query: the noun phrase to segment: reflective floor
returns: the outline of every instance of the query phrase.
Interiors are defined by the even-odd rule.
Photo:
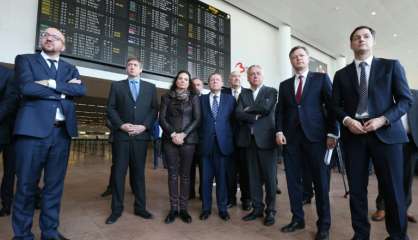
[[[62,203],[60,230],[65,236],[73,240],[88,240],[92,239],[115,240],[137,240],[141,239],[170,240],[176,239],[189,240],[229,240],[233,239],[246,240],[261,240],[274,239],[301,240],[314,239],[316,215],[314,202],[305,206],[306,226],[304,230],[289,234],[280,233],[279,228],[288,223],[291,217],[285,177],[282,164],[280,165],[278,175],[280,188],[284,191],[281,195],[277,195],[277,209],[276,224],[270,227],[264,227],[261,219],[251,222],[245,222],[240,219],[248,212],[243,211],[237,206],[229,210],[231,217],[230,222],[225,222],[218,218],[214,207],[212,216],[206,221],[200,221],[198,218],[201,206],[199,200],[191,200],[189,209],[193,219],[192,224],[186,224],[177,219],[175,223],[168,225],[164,224],[164,217],[169,211],[167,181],[167,171],[160,166],[157,170],[152,169],[151,154],[149,151],[146,175],[147,197],[148,210],[154,214],[154,220],[145,220],[133,215],[133,197],[127,183],[125,199],[125,210],[118,222],[112,225],[106,225],[105,220],[110,213],[110,197],[105,198],[99,197],[107,186],[111,161],[108,147],[98,147],[72,150],[65,185],[65,190]],[[351,225],[348,200],[343,198],[344,192],[341,176],[337,173],[333,173],[330,193],[332,210],[332,216],[331,239],[350,239],[353,233]],[[10,218],[0,218],[0,239],[12,239],[12,233]],[[372,239],[385,239],[386,233],[384,222],[372,223]],[[375,177],[371,177],[369,188],[369,198],[370,214],[374,211],[374,202],[377,192],[377,183]],[[411,207],[410,213],[418,218],[418,197],[417,184],[414,183],[414,196],[416,200]],[[409,239],[418,239],[418,224],[409,224]],[[40,233],[38,223],[39,211],[34,218],[33,231],[38,240]]]

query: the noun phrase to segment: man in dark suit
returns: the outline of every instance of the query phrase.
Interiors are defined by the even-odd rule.
[[[353,239],[370,239],[370,224],[368,220],[367,193],[369,159],[372,159],[378,181],[383,187],[383,195],[386,205],[386,227],[390,236],[386,239],[408,239],[407,232],[407,221],[403,183],[403,167],[402,144],[407,142],[408,138],[401,122],[401,117],[409,110],[412,100],[404,70],[399,61],[373,57],[373,48],[375,41],[375,31],[367,26],[359,26],[350,35],[351,48],[354,53],[354,62],[336,72],[333,85],[333,107],[337,118],[341,123],[341,136],[348,175],[350,195],[350,205],[352,224],[355,233]]]
[[[406,206],[408,209],[412,203],[412,186],[417,158],[418,158],[418,90],[411,90],[412,95],[413,99],[413,103],[410,109],[407,114],[403,115],[401,119],[403,127],[407,133],[409,141],[403,145],[404,169],[404,186]],[[385,203],[383,197],[383,186],[379,184],[379,193],[376,199],[376,204],[377,210],[372,216],[372,220],[376,221],[380,221],[384,219],[385,215]],[[417,223],[417,221],[415,217],[407,213],[407,218],[409,222]]]
[[[230,155],[234,152],[233,135],[231,121],[234,114],[236,104],[234,98],[230,95],[221,93],[223,82],[222,76],[218,73],[212,73],[208,80],[210,93],[200,97],[202,117],[200,136],[200,146],[202,158],[203,182],[202,188],[203,194],[203,198],[202,211],[200,215],[200,220],[206,220],[211,213],[212,197],[213,179],[215,176],[216,182],[216,197],[219,217],[225,221],[230,219],[227,209],[227,199],[228,201],[226,174],[227,161],[230,161]]]
[[[237,146],[238,134],[240,123],[234,116],[232,123],[233,130],[234,136],[234,142],[235,148],[230,161],[228,161],[227,168],[227,175],[228,197],[228,208],[236,206],[237,202],[236,197],[237,189],[237,185],[239,181],[239,188],[240,186],[242,209],[246,211],[251,210],[251,201],[249,185],[248,169],[248,165],[245,159],[244,149]],[[241,85],[241,75],[239,71],[234,71],[230,73],[228,80],[231,88],[223,88],[222,92],[233,96],[236,102],[238,102],[239,96],[244,88]]]
[[[196,198],[195,184],[196,180],[196,167],[198,168],[199,174],[199,184],[198,188],[199,194],[199,198],[202,199],[202,178],[203,172],[202,174],[201,159],[200,147],[201,146],[197,145],[194,152],[193,161],[191,167],[190,178],[190,182],[189,199],[193,199]],[[204,93],[203,94],[204,88],[204,84],[202,80],[196,77],[191,79],[191,83],[193,84],[193,88],[195,92],[196,92],[198,96],[202,96]]]
[[[264,225],[269,226],[273,225],[275,221],[276,183],[276,172],[277,168],[276,161],[275,126],[275,107],[277,100],[277,92],[274,88],[268,87],[263,85],[263,79],[262,68],[258,65],[251,65],[247,71],[247,77],[250,84],[251,88],[241,92],[236,109],[236,117],[242,124],[238,133],[238,140],[237,144],[239,147],[246,148],[246,155],[249,169],[250,189],[251,198],[253,206],[253,211],[247,215],[243,217],[243,221],[250,221],[263,216],[263,210],[265,210],[266,215],[264,219]],[[266,191],[265,204],[263,202],[263,183]]]
[[[60,59],[60,54],[65,48],[65,38],[59,30],[54,28],[47,28],[41,35],[41,42],[42,52],[37,54],[17,55],[15,62],[15,77],[19,92],[22,98],[15,122],[14,133],[16,137],[15,147],[17,186],[16,194],[14,199],[12,223],[15,235],[14,239],[34,239],[31,229],[32,225],[35,203],[34,199],[38,180],[42,171],[44,183],[42,191],[42,198],[40,218],[40,226],[42,233],[41,239],[46,240],[66,239],[58,231],[60,205],[69,155],[71,138],[78,135],[74,101],[74,97],[83,96],[86,91],[76,67]]]
[[[284,160],[291,211],[293,215],[291,223],[282,228],[281,232],[292,232],[305,227],[303,204],[303,196],[304,188],[302,180],[304,168],[308,169],[313,181],[316,195],[316,205],[318,217],[317,226],[318,230],[315,240],[322,240],[329,239],[329,231],[331,222],[329,196],[329,169],[324,160],[326,148],[334,148],[336,144],[337,133],[336,122],[330,113],[325,117],[324,107],[330,112],[332,88],[330,79],[327,74],[313,72],[309,72],[309,58],[307,49],[302,46],[296,46],[289,52],[289,58],[296,75],[280,83],[278,104],[276,108],[276,141],[278,145],[283,145]]]
[[[107,110],[108,117],[114,129],[113,136],[115,152],[114,170],[112,192],[112,214],[106,219],[106,224],[114,224],[122,214],[123,210],[124,193],[125,185],[125,178],[129,164],[131,163],[133,178],[133,188],[135,197],[134,208],[134,214],[145,219],[150,219],[154,216],[146,210],[145,189],[145,166],[147,147],[150,137],[153,125],[156,119],[158,108],[156,89],[155,85],[139,79],[142,71],[142,63],[136,58],[129,58],[127,61],[126,71],[128,76],[127,80],[112,82],[111,89],[109,94]]]
[[[0,210],[0,217],[6,216],[10,215],[13,195],[14,181],[15,171],[14,164],[14,156],[12,153],[12,131],[16,108],[17,108],[18,100],[17,90],[14,82],[13,71],[0,65],[0,153],[2,153],[3,159],[3,176],[1,184],[1,195],[2,207]]]

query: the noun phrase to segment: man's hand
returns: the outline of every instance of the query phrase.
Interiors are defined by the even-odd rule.
[[[366,132],[370,132],[378,130],[380,128],[386,124],[387,122],[386,118],[383,116],[380,117],[371,119],[364,124],[364,129]]]
[[[80,84],[83,82],[79,79],[76,79],[74,78],[69,81],[67,82],[70,83],[76,84]]]
[[[38,80],[40,81],[35,81],[35,83],[48,87],[49,83],[48,80]]]
[[[140,134],[146,130],[146,127],[143,125],[132,125],[131,130],[129,133],[129,135],[136,135]]]
[[[185,135],[184,133],[174,133],[171,135],[172,141],[173,143],[177,145],[182,145],[184,143],[184,139]]]
[[[336,147],[337,139],[332,137],[329,137],[328,135],[326,142],[327,147],[328,149],[332,149]]]
[[[286,138],[283,133],[279,132],[281,133],[277,133],[276,136],[276,143],[279,145],[286,145],[287,143]]]
[[[132,129],[133,125],[130,123],[125,123],[121,125],[120,129],[125,132],[128,133],[131,131],[132,131]]]
[[[360,135],[358,134],[363,134],[367,133],[364,129],[362,124],[358,121],[354,119],[350,118],[346,118],[348,119],[344,122],[344,124],[353,134]]]

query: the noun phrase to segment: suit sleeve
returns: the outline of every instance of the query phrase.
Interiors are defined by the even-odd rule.
[[[197,130],[198,126],[200,125],[201,117],[201,109],[200,104],[199,97],[195,95],[192,99],[192,107],[193,121],[184,129],[184,133],[187,135],[189,135],[192,131]]]
[[[166,134],[170,136],[175,130],[173,126],[167,121],[167,116],[168,100],[166,96],[162,96],[161,98],[160,111],[160,115],[159,120],[160,118],[160,124],[163,130]]]
[[[64,82],[60,81],[56,81],[56,87],[55,91],[67,95],[65,96],[79,97],[84,96],[86,92],[86,87],[83,83],[79,84]],[[72,65],[72,75],[70,80],[73,79],[80,79],[80,75],[76,67]]]
[[[151,132],[153,129],[153,127],[157,117],[158,107],[158,103],[157,98],[156,89],[154,85],[152,85],[151,89],[152,93],[151,108],[144,122],[144,126]]]
[[[341,84],[341,78],[340,76],[341,72],[337,71],[334,77],[333,85],[332,90],[332,97],[331,106],[333,116],[341,123],[345,117],[350,116],[344,111],[343,106],[344,102],[342,96],[342,92],[343,90]]]
[[[235,113],[236,119],[239,121],[252,124],[253,123],[255,122],[256,114],[251,114],[244,111],[244,101],[242,95],[243,97],[244,92],[242,92],[238,99],[238,101]]]
[[[112,82],[111,87],[109,94],[107,108],[107,112],[108,118],[110,122],[113,127],[113,129],[120,129],[121,125],[124,124],[124,123],[120,117],[118,111],[117,112],[116,92],[117,90],[116,89],[115,82]]]
[[[389,124],[400,119],[402,115],[403,115],[408,111],[412,104],[412,98],[410,90],[407,82],[405,73],[404,69],[397,59],[394,63],[392,74],[392,91],[393,97],[396,103],[391,107],[383,114],[388,120]]]
[[[40,99],[58,100],[61,99],[59,94],[53,89],[36,83],[35,82],[29,61],[28,61],[26,56],[18,55],[15,59],[15,68],[16,80],[18,88],[23,97],[39,98]]]
[[[332,110],[332,84],[330,79],[328,75],[324,74],[323,82],[321,91],[321,95],[322,101],[325,105],[325,108],[327,112],[327,132],[328,134],[332,134],[336,136],[338,136],[337,125],[334,112]]]
[[[0,101],[0,122],[1,122],[13,113],[17,107],[18,101],[18,95],[12,71],[10,70],[9,72],[8,70],[6,76],[4,76],[5,81],[6,79],[4,94],[1,98]]]
[[[262,117],[268,116],[273,108],[275,107],[277,100],[277,93],[276,89],[272,88],[271,89],[266,99],[265,97],[261,103],[256,103],[249,107],[246,111],[248,113],[255,114],[257,115],[258,113]]]
[[[285,91],[283,85],[284,87],[283,82],[281,85],[280,83],[279,92],[278,101],[275,112],[276,122],[276,132],[283,132],[283,124],[284,100],[284,96],[283,92]]]

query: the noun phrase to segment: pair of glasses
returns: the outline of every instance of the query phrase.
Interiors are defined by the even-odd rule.
[[[57,35],[48,33],[49,32],[42,32],[41,35],[42,38],[45,38],[52,37],[50,38],[54,41],[62,41],[62,38]]]

